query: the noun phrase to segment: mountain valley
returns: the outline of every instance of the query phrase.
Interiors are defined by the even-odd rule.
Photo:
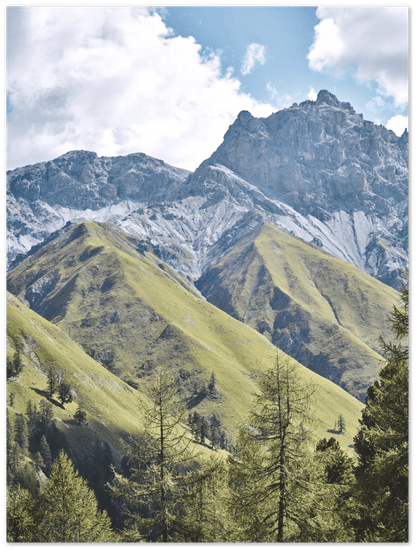
[[[229,128],[217,150],[192,173],[138,152],[122,157],[100,157],[91,151],[70,151],[56,159],[7,171],[7,368],[20,358],[21,373],[8,377],[8,410],[15,420],[26,413],[28,399],[40,408],[42,399],[48,399],[58,428],[64,433],[75,456],[92,455],[90,446],[97,438],[109,445],[118,468],[130,436],[140,437],[143,426],[142,406],[149,403],[149,385],[159,367],[167,368],[189,415],[188,424],[180,424],[194,450],[213,460],[230,456],[260,389],[262,377],[278,359],[295,365],[302,387],[313,391],[312,450],[320,439],[332,437],[351,458],[367,391],[379,375],[383,349],[380,339],[389,340],[391,333],[390,314],[398,302],[408,266],[408,134],[398,135],[366,120],[350,106],[323,89],[316,100],[295,104],[266,118],[256,118],[244,110]],[[46,392],[50,368],[71,385],[74,399],[64,406]],[[191,415],[218,425],[226,443],[221,446],[191,430]],[[89,423],[76,422],[77,407],[82,407]]]

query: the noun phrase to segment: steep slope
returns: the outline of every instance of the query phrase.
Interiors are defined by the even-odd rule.
[[[83,151],[73,151],[52,161],[8,171],[8,258],[11,263],[19,253],[23,254],[69,222],[88,220],[115,223],[133,235],[158,247],[161,257],[170,265],[191,279],[199,278],[206,267],[219,261],[229,245],[222,237],[238,224],[245,233],[244,220],[251,220],[255,210],[260,211],[268,222],[309,242],[313,242],[337,257],[349,262],[396,289],[400,288],[402,271],[408,267],[408,132],[399,138],[391,131],[365,120],[347,103],[341,102],[333,95],[323,89],[316,100],[295,104],[266,118],[257,119],[243,111],[230,127],[218,149],[192,174],[141,154],[110,158]],[[215,246],[220,239],[223,247]]]
[[[223,143],[185,182],[188,193],[205,195],[215,189],[215,197],[244,195],[252,200],[254,206],[264,210],[272,223],[308,241],[315,240],[326,250],[393,286],[399,286],[400,271],[406,264],[408,245],[408,137],[407,130],[400,139],[391,131],[363,119],[362,115],[356,113],[349,103],[342,103],[331,93],[322,89],[316,100],[293,105],[266,118],[257,119],[244,110],[225,134]],[[227,178],[226,174],[233,174],[234,178]]]
[[[120,157],[98,157],[96,153],[85,151],[71,151],[54,160],[20,168],[8,172],[8,239],[9,259],[13,259],[17,253],[25,253],[35,244],[41,241],[54,231],[61,228],[67,221],[78,221],[91,218],[96,211],[101,221],[110,221],[131,210],[133,204],[148,203],[164,200],[171,189],[177,187],[187,176],[189,172],[172,166],[141,153]]]
[[[238,424],[248,411],[257,373],[274,363],[275,349],[264,336],[229,316],[197,295],[190,286],[141,243],[110,224],[97,224],[86,222],[76,226],[23,262],[8,275],[8,288],[33,309],[66,331],[91,356],[119,377],[145,391],[147,378],[157,364],[168,365],[177,376],[179,389],[188,401],[188,407],[208,416],[214,412],[220,416],[224,427],[231,436],[235,435]],[[316,383],[316,433],[321,437],[331,430],[338,415],[343,413],[349,426],[346,435],[338,435],[344,446],[351,445],[362,405],[340,387],[300,366],[305,383]],[[216,391],[212,394],[203,389],[214,372]]]
[[[277,346],[309,368],[333,381],[361,400],[365,397],[367,387],[376,379],[381,358],[378,354],[380,334],[387,337],[389,333],[388,316],[394,303],[398,302],[398,293],[350,264],[337,259],[315,247],[266,223],[256,231],[255,236],[244,239],[238,244],[216,265],[210,268],[195,285],[210,302],[264,334]]]
[[[112,446],[114,458],[120,459],[120,438],[126,439],[128,435],[139,435],[142,430],[141,401],[145,396],[122,381],[90,357],[63,331],[28,308],[12,295],[7,292],[7,355],[12,357],[16,350],[20,351],[24,367],[20,375],[7,383],[8,394],[14,394],[14,401],[10,411],[25,413],[27,404],[29,400],[39,408],[40,401],[45,398],[44,393],[47,387],[47,369],[52,368],[61,374],[70,384],[75,391],[75,399],[63,409],[55,399],[49,399],[59,426],[77,453],[87,452],[96,438],[106,441]],[[88,425],[79,426],[73,417],[79,404],[87,413]]]

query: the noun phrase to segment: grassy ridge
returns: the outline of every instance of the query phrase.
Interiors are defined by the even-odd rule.
[[[364,399],[367,387],[376,378],[381,360],[378,341],[380,334],[386,337],[389,333],[388,316],[394,303],[398,302],[398,293],[360,270],[270,225],[265,225],[256,235],[239,244],[201,278],[197,285],[207,299],[228,313],[251,326],[269,338],[272,342],[310,368],[342,386],[358,398]]]
[[[129,237],[109,224],[95,224],[88,222],[79,225],[62,239],[59,245],[52,243],[18,266],[9,276],[9,288],[23,299],[32,300],[32,306],[59,326],[89,354],[102,362],[116,377],[132,381],[144,390],[147,373],[157,364],[167,364],[177,375],[181,371],[192,380],[207,382],[214,371],[218,393],[215,399],[195,395],[188,405],[206,416],[214,412],[220,415],[224,426],[231,435],[235,435],[238,424],[246,415],[251,405],[252,394],[256,389],[256,377],[259,372],[273,364],[276,350],[266,338],[251,328],[239,322],[187,289],[187,284],[149,251],[142,253],[134,248]],[[299,365],[304,381],[316,385],[316,437],[327,437],[339,414],[343,414],[347,425],[347,434],[337,436],[344,447],[351,445],[358,426],[361,404],[340,388]]]

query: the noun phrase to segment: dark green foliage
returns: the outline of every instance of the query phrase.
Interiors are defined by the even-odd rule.
[[[39,452],[37,452],[34,458],[35,463],[38,468],[45,472],[46,472],[46,466],[41,453]]]
[[[15,443],[19,445],[22,453],[26,453],[28,451],[29,443],[28,427],[27,422],[25,418],[22,414],[16,414],[15,421],[14,431],[14,435]]]
[[[47,401],[43,399],[40,403],[40,411],[39,416],[34,416],[33,419],[35,423],[39,421],[49,428],[52,426],[53,422],[53,410],[51,404],[47,402]]]
[[[49,446],[46,439],[45,435],[42,435],[41,439],[40,440],[39,449],[38,453],[39,453],[42,459],[44,466],[43,468],[45,473],[48,475],[50,471],[52,464],[52,458]]]
[[[353,478],[353,460],[348,456],[346,452],[342,450],[337,440],[333,436],[328,440],[325,438],[319,441],[316,446],[316,452],[325,454],[324,461],[324,478],[326,483],[342,485],[348,486],[352,484]]]
[[[212,394],[214,393],[216,389],[215,384],[215,374],[216,373],[212,372],[210,380],[208,384],[208,390],[210,394]]]
[[[346,426],[344,418],[342,414],[341,413],[338,417],[337,422],[337,431],[342,434],[345,432],[346,428]]]
[[[48,383],[47,388],[47,396],[52,397],[54,393],[58,390],[58,386],[60,381],[59,377],[57,373],[53,368],[49,368],[47,372],[47,379]]]
[[[208,419],[196,411],[193,413],[188,413],[188,424],[196,442],[203,444],[206,444],[206,439],[210,441],[212,449],[220,448],[228,451],[230,447],[229,439],[226,433],[223,429],[221,419],[216,413],[212,413]]]
[[[41,452],[46,468],[55,460],[62,449],[73,458],[69,445],[63,432],[58,429],[53,419],[52,406],[45,400],[40,401],[40,410],[38,419],[31,427],[29,438],[29,450],[33,456],[38,452]],[[49,448],[51,458],[49,461],[46,444]]]
[[[115,540],[107,513],[98,511],[96,498],[85,482],[74,469],[72,462],[62,450],[57,459],[53,464],[50,479],[48,483],[41,493],[41,503],[43,514],[43,520],[39,528],[38,540],[48,542],[111,542]]]
[[[48,417],[48,422],[51,422],[52,418],[52,407],[48,404],[49,408],[47,413],[45,408],[44,411],[44,415],[37,410],[36,404],[32,404],[31,400],[29,400],[26,409],[26,415],[28,422],[29,433],[32,431],[36,423],[46,414]]]
[[[9,397],[9,406],[12,407],[13,407],[14,403],[14,400],[15,396],[14,392],[10,392]]]
[[[70,384],[65,381],[63,381],[59,383],[58,388],[58,393],[59,399],[62,405],[62,406],[66,403],[71,403],[73,399],[72,393],[72,389],[70,385]]]
[[[20,352],[16,351],[11,362],[8,358],[7,363],[7,379],[14,377],[16,377],[19,375],[23,368],[23,364]]]
[[[78,406],[77,410],[74,416],[74,418],[78,423],[80,425],[84,423],[86,423],[87,414],[85,410],[80,406]]]
[[[6,456],[5,455],[6,463],[6,477],[7,483],[12,483],[14,478],[15,473],[18,465],[19,459],[19,446],[15,443],[14,432],[14,426],[11,421],[10,417],[10,413],[8,407],[6,407],[6,426],[5,424],[6,440],[5,450]]]
[[[360,509],[360,519],[356,523],[358,541],[397,542],[406,542],[408,538],[408,344],[408,288],[404,287],[401,294],[401,307],[395,307],[391,316],[391,323],[393,334],[398,341],[386,344],[383,340],[384,354],[386,361],[379,374],[379,379],[368,389],[365,407],[362,414],[360,430],[354,440],[358,461],[356,470],[357,488],[357,499]]]

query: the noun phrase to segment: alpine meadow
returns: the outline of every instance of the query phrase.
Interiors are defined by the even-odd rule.
[[[408,83],[400,71],[407,63],[407,46],[400,41],[407,8],[216,8],[73,7],[8,7],[8,139],[10,160],[7,172],[7,417],[7,543],[134,543],[138,542],[209,543],[409,543],[409,377],[408,130],[392,130],[390,120],[407,105],[399,93]],[[324,88],[301,97],[286,85],[304,89],[285,56],[298,66],[303,80],[331,85],[337,95]],[[382,43],[388,39],[397,67],[382,57]],[[268,66],[281,71],[281,93]],[[356,111],[353,102],[366,104],[366,116]],[[344,66],[358,71],[330,76]],[[357,29],[355,48],[349,40],[350,29]],[[270,105],[260,93],[261,87],[268,90]],[[352,81],[367,78],[368,88]],[[362,99],[371,89],[378,98]],[[295,36],[281,42],[291,28]],[[380,28],[390,29],[381,41]],[[29,64],[39,67],[39,79]],[[240,74],[234,66],[242,58]]]

